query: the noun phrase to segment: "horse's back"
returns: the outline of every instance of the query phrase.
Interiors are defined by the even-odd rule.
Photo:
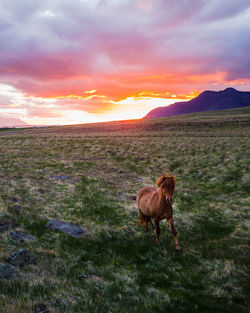
[[[150,201],[152,197],[152,196],[156,190],[155,188],[151,187],[143,187],[145,188],[140,189],[137,193],[136,197],[137,205],[140,211],[147,216],[149,216],[150,206]]]

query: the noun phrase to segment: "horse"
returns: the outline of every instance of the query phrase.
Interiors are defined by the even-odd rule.
[[[153,231],[156,236],[156,243],[159,244],[160,228],[159,224],[162,219],[166,218],[173,236],[174,241],[176,250],[180,251],[181,249],[177,237],[177,232],[174,225],[173,215],[172,200],[176,183],[176,176],[164,174],[158,178],[157,181],[158,188],[156,189],[152,187],[145,187],[141,189],[137,192],[136,199],[137,204],[139,211],[139,224],[145,224],[145,231],[148,232],[148,223],[152,226]],[[155,227],[153,224],[151,219],[153,219],[155,223]]]

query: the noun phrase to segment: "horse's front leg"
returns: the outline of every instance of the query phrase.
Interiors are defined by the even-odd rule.
[[[156,228],[154,228],[154,233],[156,236],[156,243],[159,244],[160,243],[159,240],[160,230],[159,221],[155,219],[155,222]]]
[[[173,218],[169,218],[171,219],[168,219],[168,223],[173,236],[174,241],[176,250],[180,251],[181,250],[177,237],[177,232],[174,226],[174,222]]]

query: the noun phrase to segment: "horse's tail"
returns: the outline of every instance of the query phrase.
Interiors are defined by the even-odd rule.
[[[140,202],[142,194],[142,189],[141,189],[137,192],[136,199],[137,205],[139,210],[139,214],[138,223],[140,225],[142,225],[146,223],[148,219],[146,215],[144,215],[140,208]]]

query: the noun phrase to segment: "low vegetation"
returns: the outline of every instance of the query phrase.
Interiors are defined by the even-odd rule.
[[[250,202],[249,139],[250,130],[249,113],[246,109],[224,114],[220,112],[157,120],[118,122],[101,124],[16,130],[15,132],[6,130],[0,131],[0,225],[8,224],[11,228],[1,231],[0,264],[7,264],[8,257],[19,248],[29,249],[35,254],[37,263],[19,269],[12,279],[0,280],[0,312],[35,312],[39,306],[50,312],[90,312],[107,313],[138,312],[142,313],[169,312],[246,312],[248,307],[249,285],[249,209]],[[157,246],[152,232],[144,233],[144,228],[137,224],[138,215],[135,199],[136,192],[142,187],[155,184],[157,177],[161,175],[163,170],[178,176],[173,207],[178,237],[183,250],[181,254],[176,253],[167,223],[162,222],[161,245]],[[59,219],[88,228],[88,234],[82,238],[75,238],[61,232],[46,229],[45,225],[51,219]],[[19,231],[34,237],[34,241],[18,242],[10,238],[9,231]]]

